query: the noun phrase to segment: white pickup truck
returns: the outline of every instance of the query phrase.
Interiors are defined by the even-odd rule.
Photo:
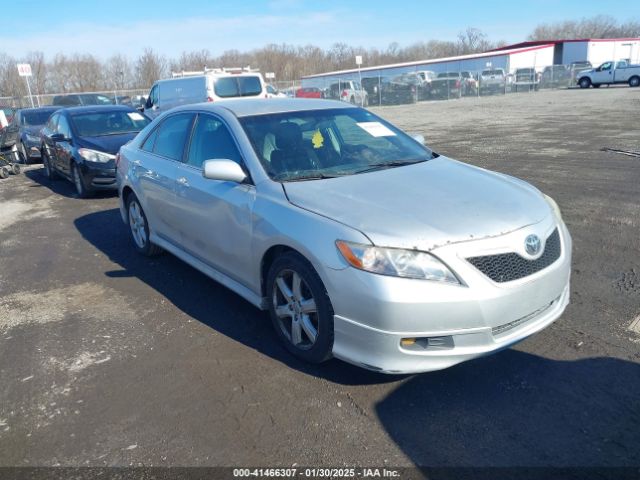
[[[640,65],[632,65],[625,61],[614,62],[608,61],[596,68],[580,71],[577,76],[577,84],[582,88],[588,88],[591,86],[597,88],[604,84],[628,83],[630,87],[636,87],[640,86]]]

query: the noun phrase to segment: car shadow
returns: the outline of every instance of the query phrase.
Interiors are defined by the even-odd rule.
[[[376,413],[391,438],[418,467],[428,466],[428,478],[529,478],[521,467],[535,467],[534,478],[640,478],[640,364],[613,358],[595,358],[573,361],[552,360],[515,350],[508,350],[499,354],[459,365],[447,370],[412,377],[376,405]],[[457,468],[470,468],[474,476],[466,476]],[[567,469],[563,471],[544,471],[550,467]],[[628,467],[618,471],[614,467]]]
[[[157,257],[149,258],[139,255],[131,243],[129,229],[123,224],[118,208],[83,215],[73,222],[83,237],[122,269],[104,273],[111,278],[134,277],[148,284],[179,309],[194,319],[225,335],[291,367],[310,375],[324,378],[340,384],[366,384],[398,381],[400,377],[368,371],[334,359],[319,365],[311,365],[296,359],[281,346],[272,327],[268,314],[254,307],[242,298],[172,255],[165,253]]]
[[[40,168],[32,168],[24,172],[25,176],[36,183],[30,187],[46,187],[54,193],[69,198],[79,199],[74,186],[71,182],[63,178],[59,177],[54,180],[48,179],[45,173],[44,167]],[[90,198],[111,198],[118,194],[116,191],[110,191],[97,191],[92,194]]]

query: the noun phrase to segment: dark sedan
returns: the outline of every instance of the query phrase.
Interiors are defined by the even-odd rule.
[[[25,163],[30,163],[40,159],[41,155],[40,148],[41,144],[40,135],[40,131],[52,114],[61,107],[42,107],[40,108],[30,108],[18,110],[15,115],[13,123],[17,130],[17,146],[21,159]]]
[[[150,121],[147,117],[130,107],[113,105],[108,106],[74,107],[56,111],[41,131],[41,151],[46,174],[51,180],[59,176],[72,181],[79,197],[86,197],[96,190],[115,190],[115,157],[121,146],[135,137]]]

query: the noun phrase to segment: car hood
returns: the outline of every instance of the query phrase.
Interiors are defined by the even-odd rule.
[[[137,132],[129,133],[114,135],[96,136],[82,136],[78,138],[78,146],[95,150],[111,154],[116,154],[122,146],[134,138],[137,134]]]
[[[540,222],[551,214],[551,209],[539,191],[521,180],[475,167],[441,156],[423,163],[332,179],[283,183],[286,194],[292,204],[332,219],[361,231],[376,245],[431,250],[442,245],[501,235]]]
[[[22,127],[22,131],[27,134],[34,136],[39,136],[40,131],[43,127],[43,125],[39,125],[33,126],[29,125],[31,126],[24,126]]]

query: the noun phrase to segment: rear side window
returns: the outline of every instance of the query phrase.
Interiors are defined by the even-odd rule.
[[[193,118],[193,114],[189,113],[174,115],[168,118],[156,129],[157,135],[153,149],[153,153],[174,160],[181,160],[186,142],[190,132],[190,129]]]
[[[247,96],[256,96],[262,94],[262,85],[259,77],[255,76],[231,76],[229,77],[222,77],[217,79],[214,86],[215,93],[218,97],[225,98]]]

